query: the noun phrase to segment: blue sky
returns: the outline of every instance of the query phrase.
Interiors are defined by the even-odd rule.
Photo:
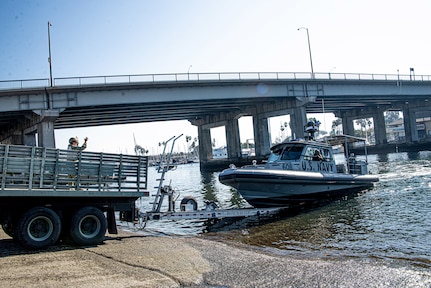
[[[416,75],[431,75],[431,39],[428,35],[431,19],[428,15],[431,7],[431,1],[389,1],[293,0],[238,1],[232,0],[207,1],[203,0],[115,1],[36,1],[21,1],[1,0],[0,7],[0,80],[49,78],[47,21],[52,22],[51,37],[53,77],[95,76],[100,75],[178,73],[220,72],[274,71],[309,72],[310,68],[306,31],[296,29],[303,26],[309,29],[314,72],[363,73],[409,74],[409,68],[414,67]],[[133,132],[142,146],[150,148],[182,130],[184,134],[197,134],[196,128],[191,126],[185,121],[174,123],[154,123],[117,127],[62,130],[56,132],[57,147],[62,148],[71,134],[90,138],[89,146],[96,150],[133,152]],[[158,137],[144,137],[156,130]],[[283,119],[275,119],[275,125],[279,131],[279,124]],[[327,127],[333,119],[327,119]],[[251,135],[240,135],[244,139]]]

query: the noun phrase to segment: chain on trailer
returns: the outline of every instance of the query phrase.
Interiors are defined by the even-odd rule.
[[[215,202],[209,201],[204,201],[205,207],[198,211],[198,204],[195,198],[190,196],[185,196],[180,203],[180,212],[175,211],[175,202],[179,199],[179,194],[175,198],[176,192],[172,187],[170,181],[169,185],[164,185],[165,177],[166,173],[176,169],[176,165],[173,163],[172,156],[175,143],[182,135],[172,137],[163,143],[164,147],[157,169],[160,176],[157,180],[159,184],[153,188],[157,189],[155,194],[151,195],[154,199],[151,211],[141,212],[138,213],[138,219],[139,229],[144,229],[146,225],[147,221],[164,219],[168,220],[201,219],[220,219],[230,217],[247,217],[251,216],[268,217],[288,207],[257,208],[223,209],[218,209],[219,207]],[[166,198],[168,202],[167,211],[161,211],[163,203]],[[167,148],[170,144],[170,149]]]

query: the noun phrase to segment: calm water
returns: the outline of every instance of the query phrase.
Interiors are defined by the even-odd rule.
[[[426,151],[417,153],[398,153],[383,155],[370,155],[368,159],[370,172],[380,174],[380,180],[374,188],[364,193],[315,208],[280,216],[275,219],[260,222],[256,219],[239,220],[229,225],[209,226],[203,221],[149,221],[144,231],[148,233],[160,233],[185,235],[207,233],[204,235],[226,238],[262,248],[269,252],[294,257],[314,257],[345,258],[351,257],[370,258],[381,258],[393,261],[431,267],[431,152]],[[198,164],[181,165],[174,171],[166,173],[165,184],[170,183],[180,193],[178,200],[186,196],[194,196],[202,209],[205,200],[215,201],[221,208],[250,207],[233,189],[218,182],[218,172],[201,175]],[[150,183],[148,187],[149,191],[155,191],[154,187],[158,185],[155,179],[159,177],[155,168],[151,168],[149,176]],[[147,197],[137,203],[145,211],[152,209]]]

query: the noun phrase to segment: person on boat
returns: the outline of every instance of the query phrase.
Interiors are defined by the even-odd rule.
[[[323,157],[320,151],[316,149],[313,156],[312,160],[315,161],[323,161]]]
[[[79,146],[79,141],[77,136],[73,137],[72,136],[69,140],[68,150],[76,150],[81,151],[86,149],[87,147],[88,136],[84,138],[84,142],[82,146]]]
[[[351,153],[348,160],[349,160],[349,163],[354,163],[352,164],[356,163],[356,157],[354,153]]]

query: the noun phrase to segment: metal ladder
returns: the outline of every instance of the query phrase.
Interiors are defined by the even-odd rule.
[[[165,196],[169,196],[169,207],[168,211],[173,213],[172,196],[174,192],[170,185],[166,186],[163,186],[164,177],[166,173],[170,170],[173,150],[174,146],[176,140],[180,138],[183,134],[172,137],[164,143],[163,153],[162,154],[159,165],[156,171],[161,174],[160,178],[155,180],[159,180],[159,185],[153,188],[157,188],[157,192],[154,196],[154,200],[151,212],[160,212],[163,201]],[[170,151],[167,155],[166,150],[169,142],[173,141],[172,142]]]

